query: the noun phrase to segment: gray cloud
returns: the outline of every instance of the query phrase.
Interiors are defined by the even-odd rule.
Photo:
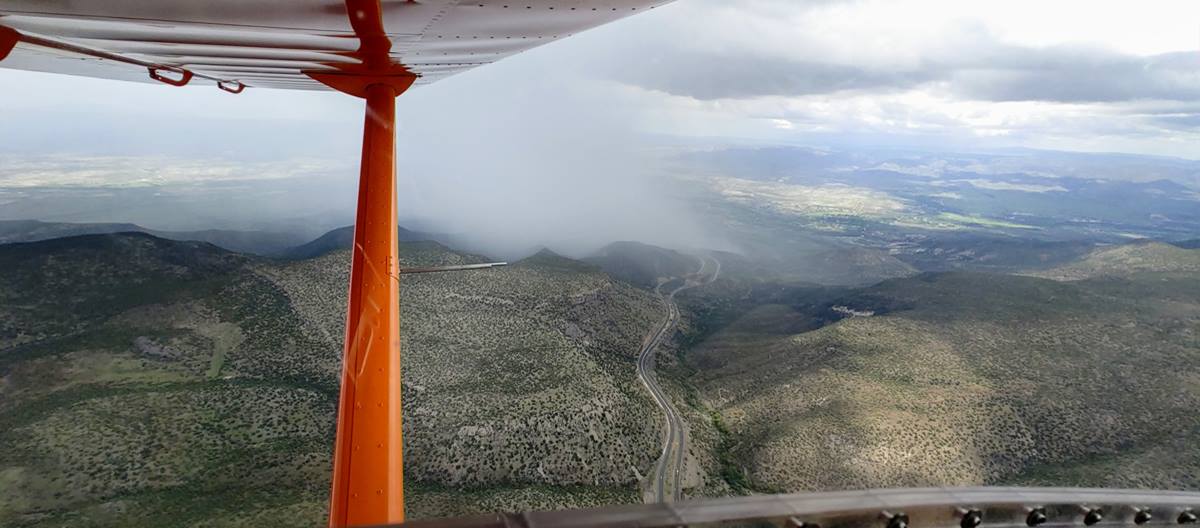
[[[1065,48],[1033,49],[1011,47],[999,51],[991,61],[983,60],[957,68],[948,68],[946,78],[956,92],[967,98],[995,101],[1047,101],[1076,103],[1128,101],[1146,99],[1189,101],[1200,100],[1200,54],[1193,52],[1171,53],[1148,57],[1136,57],[1095,50]]]
[[[1200,113],[1194,113],[1190,114],[1184,114],[1157,116],[1153,121],[1167,128],[1179,128],[1183,127],[1190,128],[1196,128],[1200,129]]]
[[[628,38],[598,54],[590,67],[615,80],[648,89],[704,100],[845,93],[890,93],[934,83],[960,98],[984,101],[1040,101],[1082,103],[1151,100],[1200,101],[1200,53],[1190,51],[1138,57],[1100,48],[1079,46],[1023,46],[1006,43],[979,24],[966,22],[922,49],[904,50],[906,60],[890,60],[887,45],[848,57],[830,53],[827,42],[814,41],[809,48],[799,47],[805,27],[796,27],[798,38],[766,34],[759,40],[743,38],[750,22],[730,20],[728,33],[711,34],[713,26],[700,17],[688,20],[677,17],[665,26],[626,32]],[[783,26],[789,14],[819,27],[825,8],[852,3],[835,1],[786,6],[771,0],[759,0],[740,5],[739,13],[749,20],[780,19]],[[693,9],[722,16],[717,5]]]
[[[618,80],[646,88],[705,100],[767,96],[796,96],[854,91],[893,92],[932,82],[944,82],[952,92],[965,98],[990,101],[1112,102],[1151,99],[1189,101],[1200,100],[1200,54],[1191,51],[1146,57],[1135,57],[1097,50],[1062,48],[1037,49],[994,45],[983,53],[974,45],[965,57],[942,57],[908,69],[891,69],[781,57],[706,53],[685,49],[675,49],[658,53],[654,58],[612,73]]]
[[[894,90],[912,87],[938,78],[937,72],[929,70],[890,71],[836,63],[772,57],[704,54],[694,50],[676,49],[669,54],[623,67],[615,76],[618,80],[650,89],[707,100],[761,96],[795,96],[831,93],[852,90]]]

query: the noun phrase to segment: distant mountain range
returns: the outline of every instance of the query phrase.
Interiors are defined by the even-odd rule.
[[[18,242],[29,242],[77,235],[134,232],[146,233],[159,237],[173,240],[206,242],[231,251],[268,256],[280,256],[295,247],[308,241],[303,235],[280,232],[223,230],[177,231],[156,230],[129,223],[76,223],[44,222],[32,220],[9,220],[0,222],[0,244]]]
[[[218,230],[172,231],[151,229],[132,223],[79,223],[45,222],[30,220],[0,220],[0,244],[38,241],[80,235],[126,233],[131,232],[144,233],[171,240],[207,242],[230,251],[254,255],[290,259],[304,259],[316,257],[332,251],[352,247],[354,229],[352,225],[332,230],[314,239],[299,233],[264,231]],[[446,243],[455,243],[454,236],[414,231],[400,227],[398,233],[400,242],[435,241]]]

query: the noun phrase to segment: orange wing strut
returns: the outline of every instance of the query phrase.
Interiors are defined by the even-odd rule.
[[[351,272],[343,368],[338,415],[329,524],[334,527],[398,523],[404,520],[402,444],[401,376],[399,320],[399,281],[396,191],[394,173],[394,129],[395,89],[385,84],[374,84],[366,87],[366,114]]]
[[[347,14],[361,45],[353,54],[358,63],[334,65],[336,69],[306,73],[333,88],[366,100],[366,109],[348,304],[343,367],[338,411],[329,520],[330,527],[394,524],[404,520],[399,299],[398,228],[395,177],[395,98],[412,84],[416,77],[390,56],[391,43],[383,27],[380,0],[346,0]]]

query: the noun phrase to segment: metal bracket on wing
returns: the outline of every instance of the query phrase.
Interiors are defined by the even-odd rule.
[[[183,67],[150,62],[96,48],[84,46],[61,40],[49,38],[25,32],[21,32],[5,26],[0,26],[0,60],[6,58],[18,42],[96,58],[140,66],[147,69],[150,77],[157,81],[174,86],[185,86],[194,76],[215,82],[222,90],[236,94],[245,89],[245,84],[236,80],[220,78],[196,72]],[[162,73],[169,72],[178,74],[180,78],[173,78]]]
[[[218,81],[217,85],[219,89],[235,94],[240,94],[245,88],[247,86],[239,81]]]
[[[156,66],[148,66],[149,75],[152,79],[173,86],[185,86],[195,74],[189,70],[180,68]],[[167,71],[180,74],[180,78],[174,79],[161,73]]]

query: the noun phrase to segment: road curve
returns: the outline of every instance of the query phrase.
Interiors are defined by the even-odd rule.
[[[654,290],[667,309],[667,316],[660,325],[651,331],[643,342],[637,365],[638,376],[664,414],[666,425],[662,451],[653,472],[649,475],[653,502],[666,502],[668,495],[673,501],[681,499],[683,462],[686,451],[686,425],[659,385],[655,371],[655,350],[679,320],[679,310],[673,299],[678,292],[715,281],[720,274],[720,261],[711,257],[698,257],[702,262],[699,270],[682,278],[685,282],[664,296],[661,287],[670,281],[661,282]],[[705,278],[710,259],[714,270],[710,278]],[[672,492],[668,494],[668,478]]]

